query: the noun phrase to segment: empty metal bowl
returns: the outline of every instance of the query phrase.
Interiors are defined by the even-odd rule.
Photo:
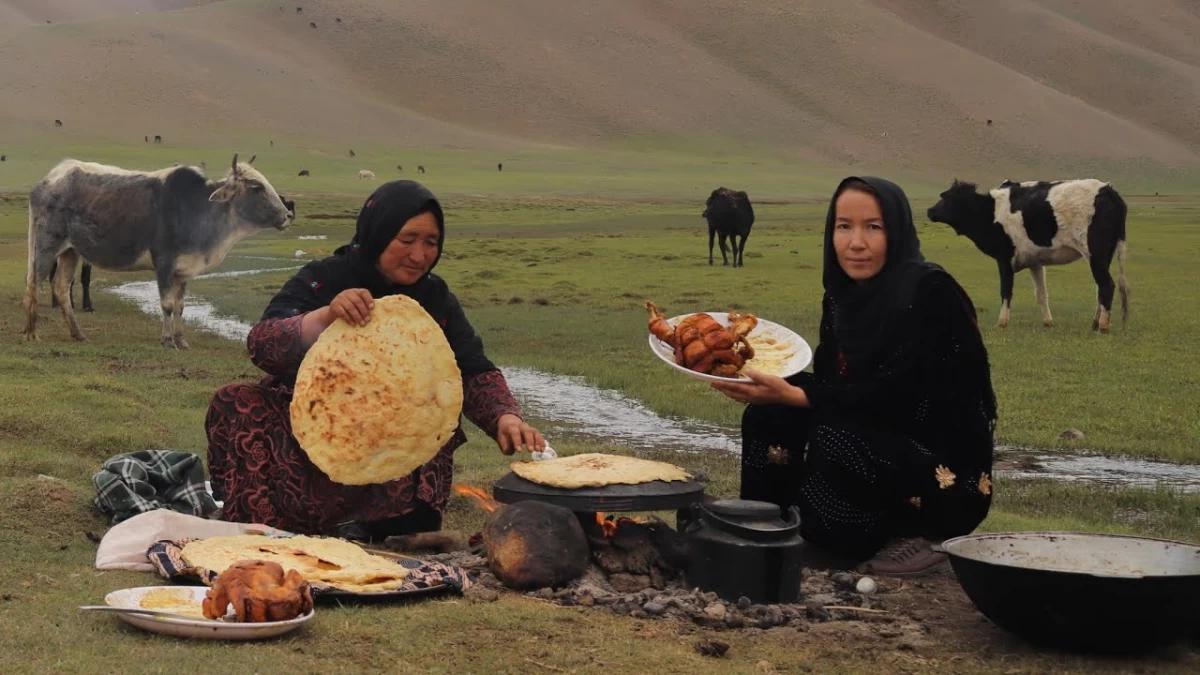
[[[972,534],[947,540],[940,546],[947,553],[960,584],[977,608],[996,624],[1035,643],[1075,649],[1116,652],[1138,651],[1200,634],[1200,546],[1181,542],[1127,536],[1053,532]]]

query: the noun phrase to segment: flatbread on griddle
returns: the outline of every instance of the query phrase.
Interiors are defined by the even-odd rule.
[[[458,427],[463,400],[462,379],[452,351],[440,327],[417,302],[403,295],[376,299],[368,325],[360,328],[339,320],[326,329],[305,356],[298,373],[290,411],[294,436],[313,463],[337,483],[356,485],[385,482],[405,476],[432,459]]]
[[[285,570],[294,569],[311,584],[357,593],[369,593],[393,590],[402,585],[407,574],[407,570],[391,560],[371,554],[355,544],[340,539],[303,536],[275,538],[258,535],[238,535],[210,537],[189,542],[182,549],[181,556],[187,565],[219,573],[240,560],[262,560],[277,562]]]
[[[512,463],[511,470],[522,478],[541,485],[569,489],[585,487],[599,487],[618,484],[637,484],[655,481],[685,481],[692,478],[683,468],[667,463],[625,456],[596,453],[585,453],[548,460]]]

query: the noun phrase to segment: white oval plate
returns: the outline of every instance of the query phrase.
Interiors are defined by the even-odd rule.
[[[288,621],[252,623],[239,623],[235,621],[179,618],[148,615],[118,614],[119,618],[136,627],[152,632],[180,637],[225,640],[250,640],[274,637],[297,629],[314,616],[314,610]],[[205,586],[155,586],[130,588],[114,591],[106,595],[105,601],[108,606],[136,609],[141,609],[140,600],[147,593],[161,589],[189,593],[196,604],[200,605],[208,590]]]
[[[779,324],[760,318],[755,328],[749,333],[748,338],[752,345],[759,344],[769,340],[785,345],[787,349],[794,350],[777,372],[769,373],[784,377],[788,377],[802,371],[811,362],[813,353],[808,343],[798,334]],[[740,375],[734,378],[711,375],[694,371],[676,363],[673,348],[650,333],[649,344],[652,352],[668,365],[687,376],[697,379],[715,382],[746,382],[750,379]],[[728,312],[702,312],[708,314],[724,327],[729,325]],[[696,313],[674,316],[666,321],[674,327],[683,319]],[[754,368],[754,358],[745,363],[747,367]]]

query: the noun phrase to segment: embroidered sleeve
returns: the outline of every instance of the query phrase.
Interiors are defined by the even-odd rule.
[[[505,414],[521,415],[520,407],[509,388],[505,379],[499,370],[492,370],[465,377],[464,382],[464,398],[463,411],[468,418],[490,436],[496,438],[498,419]]]
[[[306,351],[300,337],[301,324],[304,314],[284,318],[264,319],[252,328],[247,338],[247,345],[252,362],[258,367],[269,374],[288,380],[294,379]]]

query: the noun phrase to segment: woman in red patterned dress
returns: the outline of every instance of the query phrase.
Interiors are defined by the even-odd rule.
[[[525,422],[501,372],[485,356],[482,344],[444,280],[430,272],[441,256],[444,240],[444,217],[439,203],[429,190],[414,181],[395,181],[379,187],[359,212],[354,239],[330,257],[307,264],[275,296],[247,338],[251,360],[268,375],[259,382],[227,385],[214,395],[206,420],[209,466],[214,495],[224,500],[223,517],[230,521],[262,523],[290,531],[367,538],[439,529],[452,478],[454,450],[467,440],[460,426],[432,460],[406,477],[384,483],[356,486],[334,483],[310,461],[291,433],[289,410],[297,371],[305,354],[323,330],[338,319],[365,326],[376,298],[400,293],[416,300],[442,326],[464,380],[463,413],[495,440],[505,455],[519,450],[544,450],[545,444],[539,432]]]

